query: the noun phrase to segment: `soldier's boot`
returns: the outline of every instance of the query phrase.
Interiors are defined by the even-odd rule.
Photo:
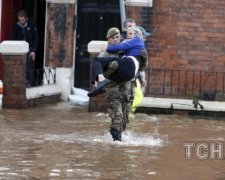
[[[109,78],[110,78],[110,77],[118,68],[118,62],[117,61],[114,61],[110,62],[108,66],[106,71],[105,71],[103,75],[105,76],[103,77]]]
[[[117,139],[115,140],[121,141],[121,132],[119,130],[117,134]]]
[[[115,140],[120,141],[121,141],[121,131],[116,130],[118,129],[112,128],[111,127],[110,132],[112,136],[114,141],[117,141]]]

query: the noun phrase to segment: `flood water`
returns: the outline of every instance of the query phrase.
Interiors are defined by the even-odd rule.
[[[129,123],[126,131],[122,136],[122,142],[113,141],[108,131],[110,123],[107,114],[101,113],[88,113],[87,107],[77,107],[67,103],[54,104],[36,108],[31,108],[24,110],[0,110],[0,179],[11,180],[60,179],[79,179],[102,179],[143,180],[147,179],[168,180],[186,180],[213,179],[220,180],[225,179],[225,154],[223,150],[222,154],[222,160],[220,151],[214,151],[210,150],[210,143],[220,144],[224,150],[225,122],[222,118],[216,118],[190,117],[178,115],[172,115],[136,114],[136,118]],[[195,144],[191,149],[191,158],[187,157],[185,142]],[[214,159],[210,156],[213,151],[216,156]],[[203,155],[209,155],[202,159]],[[203,149],[201,144],[206,145]]]

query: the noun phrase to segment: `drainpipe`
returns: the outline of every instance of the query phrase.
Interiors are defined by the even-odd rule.
[[[122,32],[124,30],[123,27],[123,22],[124,22],[126,18],[125,5],[124,1],[126,0],[120,0],[120,7],[121,21],[121,26]]]

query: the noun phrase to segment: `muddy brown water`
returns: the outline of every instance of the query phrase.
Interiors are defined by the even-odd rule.
[[[64,179],[119,179],[126,180],[133,179],[141,180],[149,179],[166,180],[185,179],[189,180],[210,179],[225,179],[225,152],[222,153],[223,157],[219,157],[221,154],[217,146],[217,151],[210,150],[211,144],[220,145],[224,150],[225,122],[222,118],[198,117],[192,117],[177,115],[149,115],[140,113],[136,114],[136,118],[130,122],[127,129],[122,136],[122,142],[113,142],[108,130],[110,121],[106,113],[88,113],[87,107],[77,107],[68,103],[61,103],[53,105],[48,105],[36,108],[31,108],[24,110],[0,110],[0,179],[8,179],[12,180],[23,179]],[[191,143],[191,159],[187,158],[187,148],[184,143]],[[214,160],[210,155],[214,152]],[[198,157],[207,157],[202,159]]]

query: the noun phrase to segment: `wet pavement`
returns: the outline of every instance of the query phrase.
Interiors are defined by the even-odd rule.
[[[136,118],[130,122],[126,131],[122,136],[122,142],[114,142],[108,132],[110,121],[107,114],[99,113],[88,113],[86,107],[77,107],[67,103],[54,104],[36,108],[31,108],[24,110],[10,110],[4,109],[0,111],[0,179],[21,180],[72,179],[120,179],[124,180],[131,179],[139,180],[152,179],[163,180],[190,179],[195,180],[204,179],[214,179],[219,180],[225,179],[225,153],[220,151],[219,146],[224,150],[225,122],[222,118],[210,117],[206,118],[200,117],[190,117],[178,115],[149,115],[140,113],[136,114]],[[187,151],[189,146],[190,150],[188,155]],[[211,148],[211,144],[217,146]]]

